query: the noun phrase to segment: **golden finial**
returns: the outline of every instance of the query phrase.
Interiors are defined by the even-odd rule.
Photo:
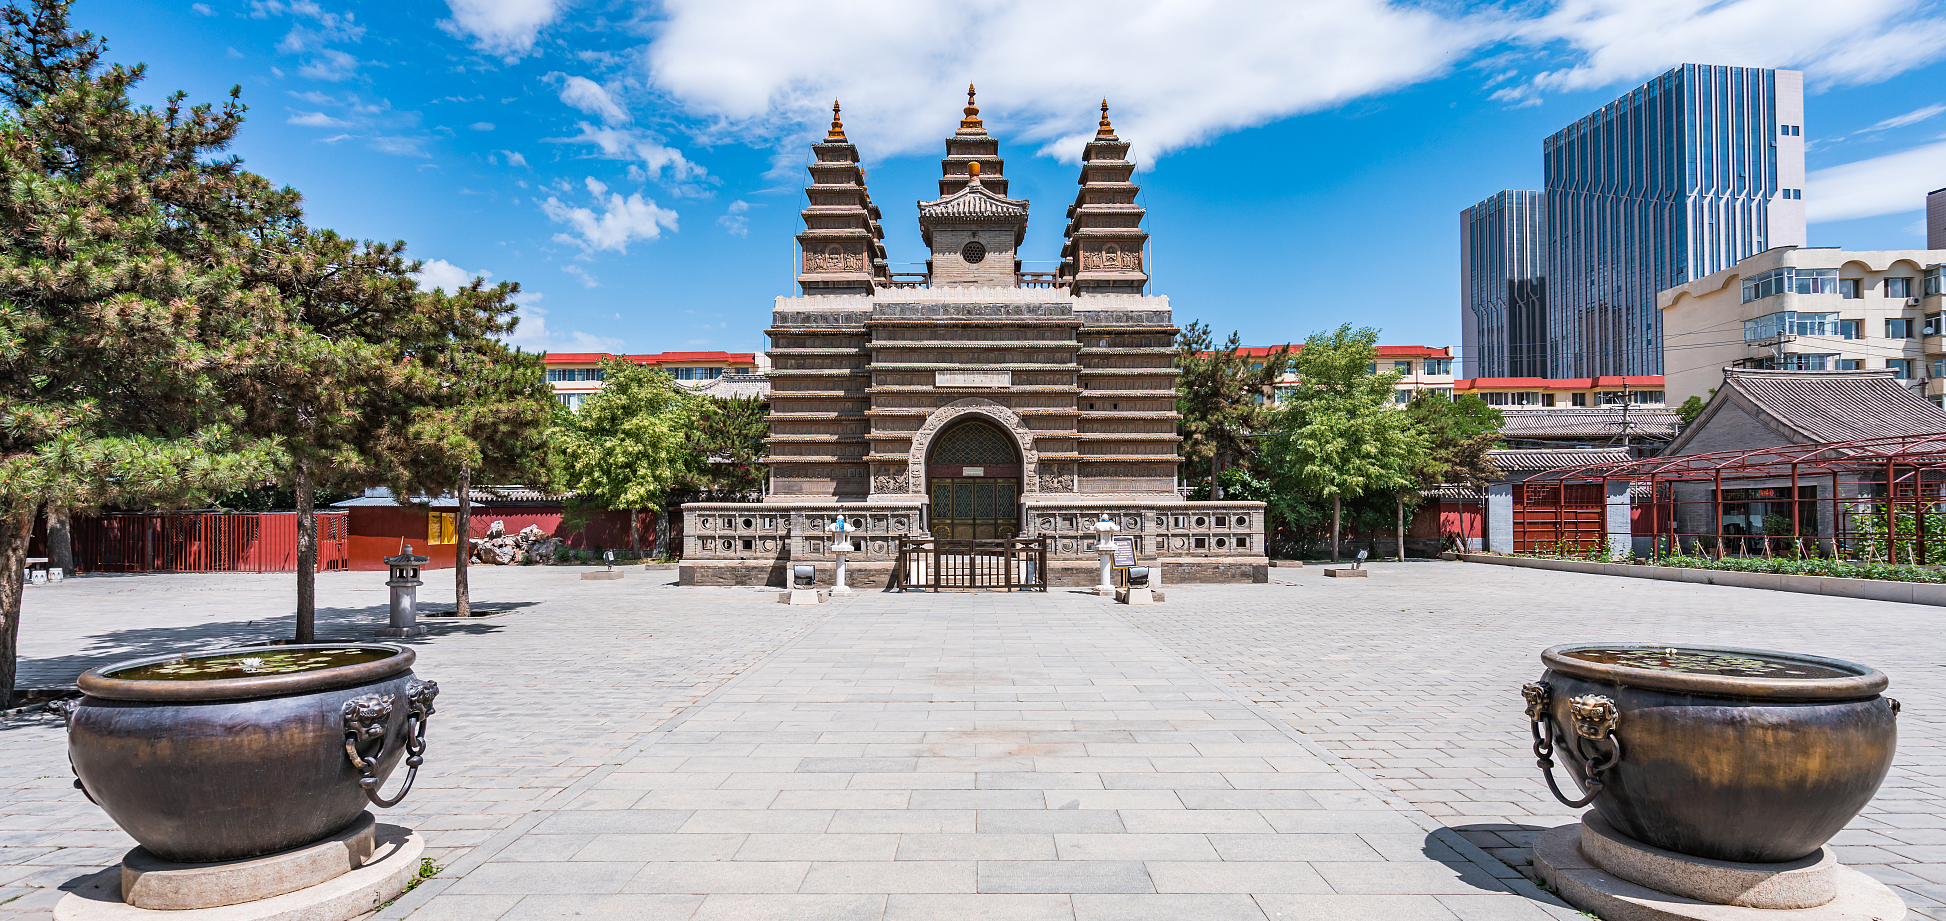
[[[1104,97],[1101,106],[1101,118],[1096,138],[1098,140],[1116,140],[1113,128],[1108,116],[1108,103]]]
[[[968,166],[969,178],[971,182],[978,183],[981,169],[979,161],[969,161]]]
[[[846,143],[847,139],[840,118],[840,106],[838,101],[834,100],[833,109],[833,117],[829,131],[824,143]]]
[[[979,110],[975,102],[975,86],[969,82],[967,106],[963,109],[964,117],[960,125],[961,129],[983,130],[983,124],[979,116]]]

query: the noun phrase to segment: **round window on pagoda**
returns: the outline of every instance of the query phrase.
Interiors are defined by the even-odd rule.
[[[988,253],[984,244],[979,241],[973,241],[966,244],[961,251],[962,257],[967,264],[976,264],[982,262]]]

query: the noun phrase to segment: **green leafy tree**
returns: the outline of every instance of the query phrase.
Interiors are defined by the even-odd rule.
[[[186,107],[177,93],[160,110],[132,103],[129,92],[143,77],[142,67],[103,66],[103,41],[71,26],[64,0],[24,0],[0,10],[7,31],[0,35],[0,704],[12,698],[25,548],[36,508],[171,507],[197,505],[271,477],[281,461],[277,440],[245,432],[221,393],[255,330],[253,296],[237,283],[250,229],[294,210],[297,199],[221,156],[243,119],[236,91],[222,108]]]
[[[481,278],[449,294],[439,287],[421,295],[419,309],[442,320],[436,331],[439,338],[413,354],[433,375],[433,389],[423,408],[411,416],[406,439],[415,454],[395,495],[453,495],[457,501],[454,581],[458,614],[470,614],[470,497],[474,483],[542,483],[547,474],[545,434],[559,405],[546,382],[542,356],[507,346],[500,337],[512,332],[517,322],[513,297],[520,290],[513,282],[487,287]]]
[[[1348,323],[1333,332],[1312,335],[1297,354],[1294,366],[1302,381],[1272,419],[1262,458],[1278,491],[1302,491],[1332,502],[1331,540],[1333,561],[1338,559],[1344,502],[1361,496],[1396,493],[1415,484],[1428,456],[1428,441],[1410,422],[1409,416],[1395,407],[1396,372],[1372,373],[1378,332],[1371,328],[1353,329]]]
[[[1292,365],[1289,351],[1280,347],[1261,360],[1240,354],[1240,338],[1234,331],[1222,347],[1215,346],[1208,325],[1193,321],[1180,331],[1177,347],[1177,408],[1181,441],[1178,446],[1189,480],[1219,482],[1215,475],[1232,464],[1249,464],[1256,453],[1250,437],[1265,430],[1273,408],[1278,378]]]
[[[605,509],[631,511],[653,509],[666,518],[670,491],[695,475],[698,459],[691,438],[695,423],[692,396],[681,391],[667,374],[625,361],[611,360],[603,365],[606,380],[603,389],[588,397],[576,411],[559,413],[548,435],[556,484]],[[641,542],[631,515],[631,542],[639,552]]]
[[[1692,424],[1702,413],[1707,404],[1705,399],[1696,395],[1691,395],[1677,408],[1684,425]],[[1716,394],[1713,387],[1710,391],[1712,397]]]
[[[723,500],[749,499],[759,493],[767,475],[763,460],[767,452],[766,439],[770,431],[766,409],[761,399],[697,395],[691,397],[695,428],[692,435],[692,447],[701,462],[683,485],[693,491]]]
[[[1397,529],[1400,557],[1404,556],[1404,520],[1406,508],[1417,505],[1422,489],[1450,483],[1462,483],[1477,489],[1484,489],[1489,481],[1503,475],[1487,458],[1487,452],[1501,445],[1502,413],[1474,394],[1465,394],[1455,398],[1442,393],[1422,390],[1413,396],[1405,411],[1411,425],[1425,439],[1427,447],[1424,464],[1417,472],[1417,488],[1400,492]]]

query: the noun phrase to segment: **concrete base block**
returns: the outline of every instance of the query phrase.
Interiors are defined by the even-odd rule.
[[[1903,902],[1889,888],[1858,871],[1834,865],[1830,872],[1835,897],[1816,907],[1789,909],[1756,908],[1710,902],[1664,892],[1629,881],[1591,861],[1582,847],[1583,825],[1577,822],[1544,832],[1534,840],[1532,853],[1537,876],[1570,905],[1609,921],[1901,921],[1907,913]],[[1672,855],[1675,859],[1691,861],[1694,869],[1684,874],[1693,877],[1710,877],[1724,863]],[[1749,864],[1729,864],[1733,867],[1753,867]]]
[[[1112,597],[1118,594],[1119,590],[1112,587],[1105,587],[1098,585],[1090,587],[1090,592],[1098,596],[1108,597]]]
[[[841,588],[835,587],[828,591],[828,595],[836,597],[847,597],[855,595],[857,593],[848,586]]]
[[[1345,578],[1364,578],[1369,576],[1369,570],[1359,569],[1339,568],[1341,569],[1327,569],[1323,572],[1326,577]]]
[[[375,629],[373,634],[379,637],[398,638],[424,635],[429,632],[429,628],[424,625],[416,624],[410,627],[401,628],[388,626]]]
[[[1133,605],[1146,605],[1156,603],[1155,593],[1147,588],[1120,589],[1115,594],[1116,602]]]
[[[795,605],[816,605],[824,602],[827,594],[824,590],[806,589],[792,589],[781,593],[778,597],[780,603]]]
[[[371,858],[375,849],[375,821],[368,811],[349,827],[315,844],[258,858],[214,863],[180,863],[164,860],[139,847],[129,850],[121,864],[121,894],[125,904],[144,909],[171,910],[211,908],[261,899],[317,885],[358,868]]]
[[[1590,811],[1584,814],[1579,837],[1582,855],[1601,868],[1638,885],[1710,903],[1769,909],[1803,909],[1826,904],[1836,897],[1837,856],[1828,846],[1798,861],[1772,864],[1743,863],[1700,858],[1656,848],[1615,831],[1598,813]]]
[[[1294,560],[1276,560],[1274,559],[1269,561],[1269,566],[1276,568],[1304,568],[1304,561]]]
[[[53,910],[56,921],[302,921],[348,921],[376,910],[379,906],[397,897],[417,874],[424,849],[423,839],[408,829],[382,823],[375,828],[375,849],[370,860],[360,867],[320,883],[255,900],[216,907],[169,910],[147,909],[127,904],[121,898],[122,869],[109,869],[88,878],[59,901]]]
[[[605,571],[585,572],[580,575],[580,579],[586,581],[592,580],[594,581],[617,580],[624,578],[625,573],[618,571]]]

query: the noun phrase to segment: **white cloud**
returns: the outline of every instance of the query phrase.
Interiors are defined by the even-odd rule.
[[[664,229],[674,232],[677,228],[677,212],[659,207],[653,200],[634,193],[625,198],[619,194],[610,194],[604,202],[596,192],[597,204],[604,210],[598,215],[593,209],[568,206],[552,195],[542,203],[542,210],[551,220],[568,225],[576,234],[558,234],[553,238],[558,242],[574,244],[589,252],[611,250],[626,253],[627,244],[635,239],[655,241]],[[588,184],[590,190],[603,186],[590,177]]]
[[[414,275],[419,287],[426,290],[442,289],[449,293],[455,292],[468,286],[476,277],[491,278],[492,272],[471,272],[442,259],[432,259],[424,262],[419,272]]]
[[[1922,122],[1946,111],[1946,104],[1933,104],[1896,116],[1880,121],[1865,131],[1883,130],[1908,126]]]
[[[608,188],[605,184],[592,177],[587,177],[585,183],[590,193],[598,199],[606,193]]]
[[[584,77],[572,76],[565,78],[559,97],[565,103],[585,113],[598,116],[609,125],[627,124],[630,120],[630,116],[604,87]]]
[[[748,219],[745,215],[750,207],[749,203],[741,200],[730,202],[725,214],[718,218],[718,224],[724,227],[728,233],[746,238],[748,234]]]
[[[495,123],[482,121],[474,123],[469,126],[472,130],[479,131],[492,131],[496,129]]]
[[[632,128],[596,127],[584,121],[576,124],[582,133],[577,137],[550,139],[554,142],[588,144],[599,148],[606,159],[640,161],[648,174],[676,184],[701,180],[707,176],[707,170],[700,165],[689,161],[679,149],[665,146],[648,134]]]
[[[549,328],[547,321],[548,311],[538,306],[543,294],[523,292],[513,298],[519,306],[516,315],[518,322],[513,332],[504,338],[506,342],[530,351],[545,351],[606,352],[620,353],[625,351],[625,342],[620,339],[595,335],[576,330],[558,331]]]
[[[528,163],[522,154],[518,152],[509,150],[497,151],[503,157],[509,166],[528,167]]]
[[[311,62],[301,67],[299,71],[301,75],[315,79],[330,82],[338,82],[354,77],[360,62],[355,56],[332,48],[320,49]]]
[[[1538,74],[1495,95],[1507,101],[1526,101],[1548,91],[1586,90],[1640,81],[1684,62],[1803,69],[1814,85],[1871,83],[1932,62],[1946,45],[1946,22],[1926,0],[1724,0],[1566,0],[1538,19],[1510,24],[1513,39],[1536,46],[1564,46],[1575,58],[1571,66]]]
[[[1362,96],[1404,87],[1446,72],[1462,54],[1496,34],[1482,17],[1445,18],[1423,7],[1372,0],[1133,0],[1112,7],[1006,0],[980,4],[977,16],[960,0],[867,0],[846,4],[840,15],[826,6],[771,0],[668,0],[645,58],[653,86],[726,134],[795,141],[813,124],[821,131],[834,97],[845,101],[845,123],[872,157],[933,150],[957,123],[967,82],[978,82],[990,130],[1076,154],[1100,117],[1093,104],[1109,96],[1120,136],[1138,140],[1143,157],[1295,113],[1328,108]],[[872,54],[850,65],[831,58],[831,47],[870,47]]]
[[[1807,176],[1805,202],[1808,220],[1814,223],[1913,211],[1924,208],[1926,192],[1940,186],[1942,177],[1946,177],[1946,139],[1892,154],[1815,171]]]
[[[191,4],[192,11],[203,16],[214,16],[215,14],[212,8],[206,4],[200,3]]]
[[[540,31],[557,20],[565,4],[560,0],[447,0],[452,19],[440,21],[441,28],[458,37],[472,37],[478,49],[511,58],[519,57],[532,49]]]
[[[579,265],[573,264],[567,264],[560,267],[563,272],[576,276],[582,283],[584,287],[590,288],[599,287],[598,279]]]
[[[389,136],[377,136],[369,139],[372,147],[380,152],[403,156],[425,157],[429,158],[431,154],[423,148],[428,139],[419,137]]]
[[[329,116],[321,112],[311,112],[309,113],[299,113],[286,120],[288,124],[313,127],[348,127],[353,123]]]

